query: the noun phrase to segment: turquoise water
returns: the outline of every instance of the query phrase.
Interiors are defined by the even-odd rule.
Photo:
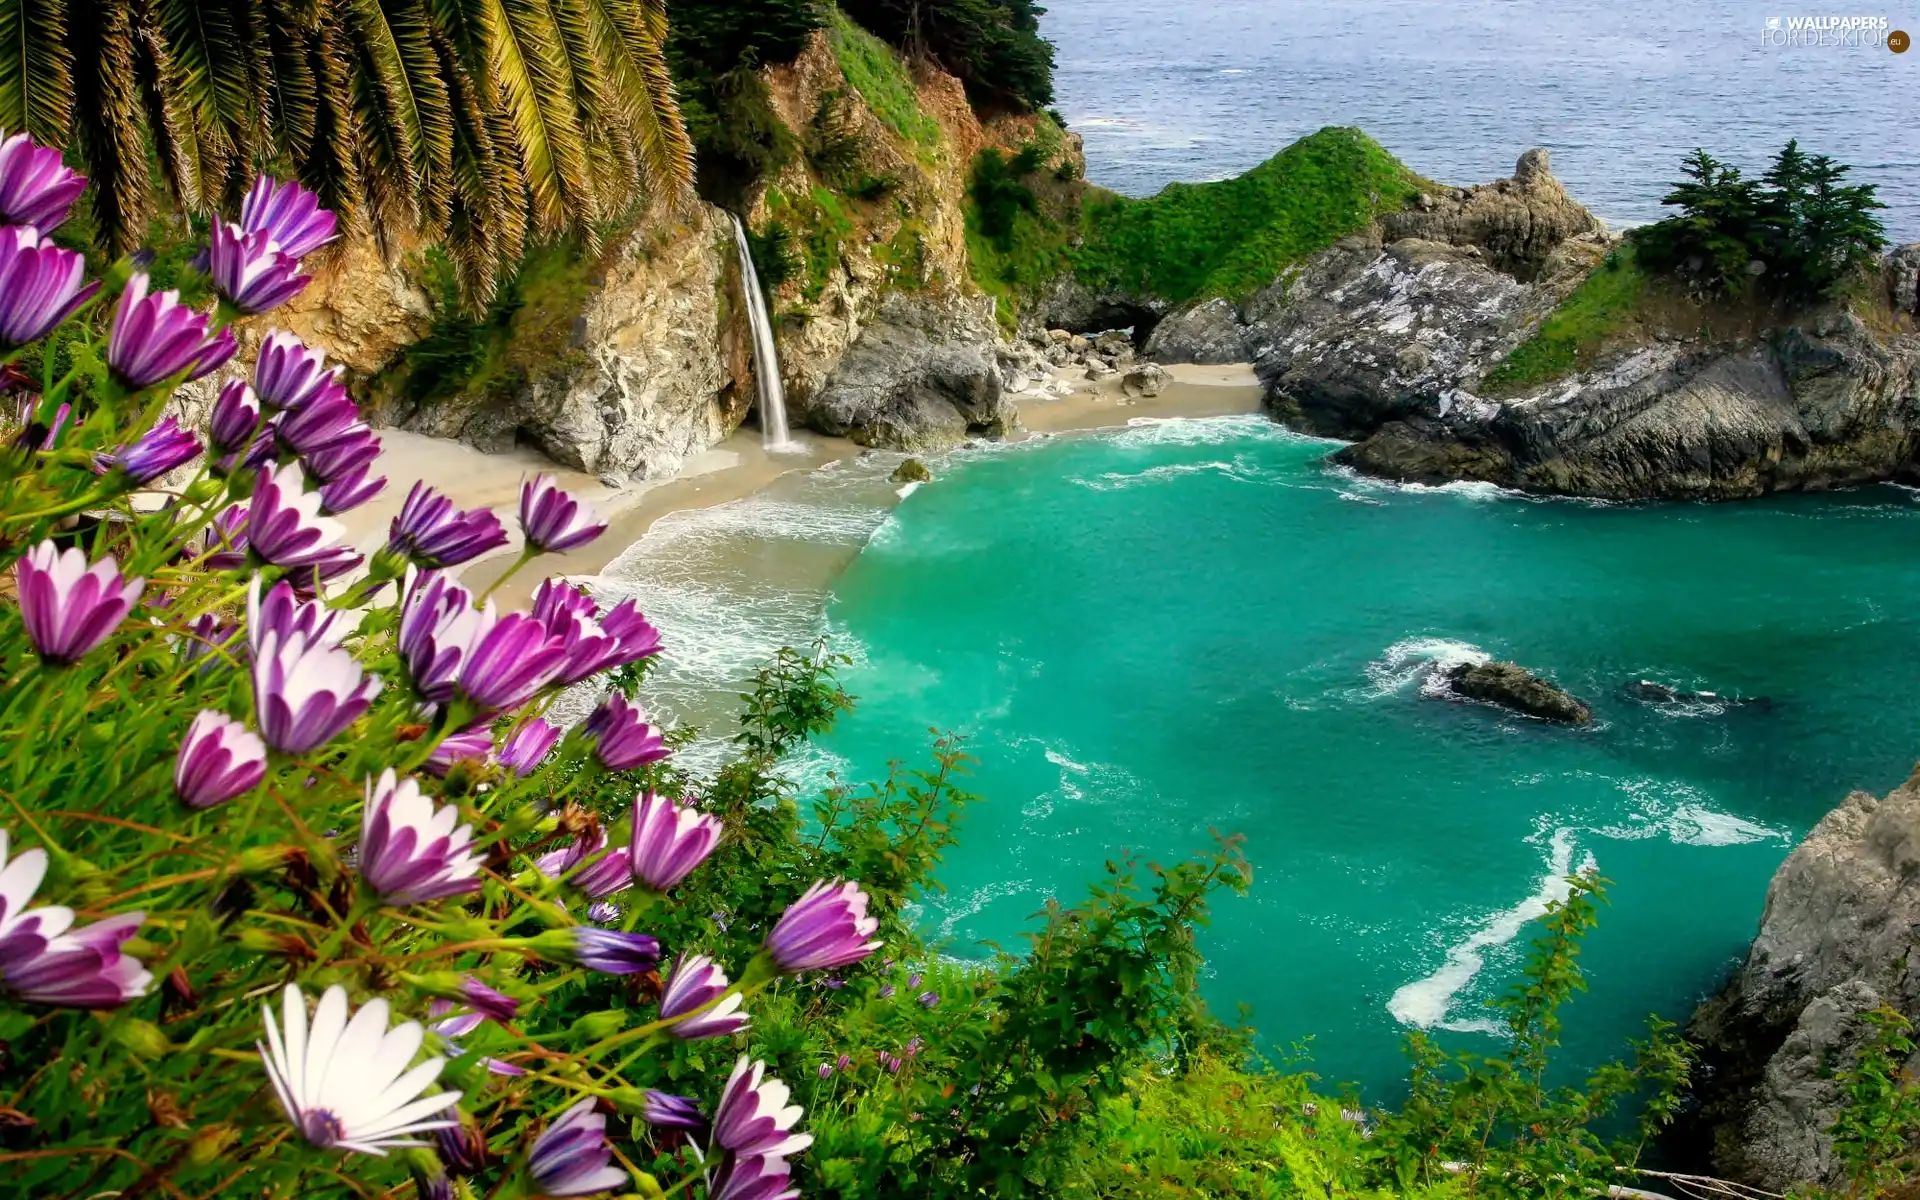
[[[981,939],[1012,943],[1047,895],[1075,896],[1123,848],[1161,859],[1206,845],[1209,827],[1243,833],[1256,876],[1248,898],[1223,898],[1207,934],[1207,998],[1224,1013],[1241,1004],[1276,1048],[1308,1037],[1317,1070],[1385,1097],[1401,1075],[1400,1036],[1414,1024],[1483,1039],[1484,1000],[1512,981],[1521,930],[1567,871],[1593,864],[1615,887],[1586,959],[1594,985],[1569,1014],[1571,1053],[1585,1063],[1614,1052],[1653,1010],[1678,1018],[1723,974],[1753,934],[1768,878],[1794,840],[1848,791],[1898,783],[1920,747],[1920,721],[1906,691],[1920,669],[1914,598],[1920,591],[1920,496],[1894,487],[1737,505],[1632,507],[1521,499],[1480,484],[1409,490],[1355,479],[1321,465],[1328,446],[1249,418],[1151,424],[958,457],[904,501],[833,585],[828,624],[862,656],[849,682],[862,704],[828,746],[854,778],[875,777],[942,727],[969,734],[980,794],[924,922],[954,956],[978,955]],[[1595,706],[1592,728],[1560,729],[1422,693],[1430,664],[1485,653],[1540,669]],[[1635,679],[1771,702],[1648,704],[1621,692]]]

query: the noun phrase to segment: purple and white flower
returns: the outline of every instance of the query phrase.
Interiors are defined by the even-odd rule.
[[[371,466],[380,457],[381,441],[364,422],[355,420],[337,436],[302,453],[303,464],[308,473],[317,483],[330,483],[356,470]]]
[[[79,548],[58,549],[51,539],[42,542],[17,561],[15,570],[19,609],[29,637],[43,660],[52,663],[73,663],[102,643],[126,617],[144,590],[144,579],[123,580],[114,557],[106,556],[90,567]]]
[[[335,214],[319,205],[317,197],[295,182],[283,182],[264,174],[257,177],[242,204],[239,224],[246,233],[266,235],[285,253],[298,260],[335,238],[337,224]]]
[[[385,477],[369,478],[369,468],[361,465],[320,486],[317,493],[321,501],[320,510],[322,514],[332,516],[349,511],[371,500],[385,489],[387,482]]]
[[[729,1156],[722,1164],[709,1191],[707,1200],[797,1200],[800,1194],[798,1188],[791,1186],[791,1167],[781,1155],[762,1155]]]
[[[561,489],[551,477],[541,474],[523,482],[520,494],[519,520],[526,543],[530,551],[558,553],[577,548],[597,538],[606,529],[606,523],[596,520],[593,510]]]
[[[192,433],[182,428],[173,416],[167,416],[131,444],[97,458],[95,468],[104,475],[117,468],[132,486],[142,486],[191,461],[202,450],[199,441]]]
[[[346,531],[340,523],[320,513],[324,502],[320,494],[306,492],[304,473],[296,462],[260,472],[248,511],[247,533],[250,550],[265,562],[284,567],[300,567],[326,563],[336,558]]]
[[[204,810],[232,799],[254,788],[265,775],[267,760],[265,743],[241,723],[215,710],[203,710],[197,715],[180,744],[174,776],[176,793],[191,807]]]
[[[782,972],[795,973],[846,965],[866,958],[882,944],[877,940],[868,940],[878,927],[878,919],[867,916],[868,898],[855,882],[831,882],[817,882],[784,912],[765,940],[765,949]]]
[[[234,309],[248,316],[263,313],[284,304],[304,289],[312,277],[298,274],[299,258],[286,252],[265,232],[249,233],[237,224],[216,219],[212,225],[207,254],[208,273],[217,292]]]
[[[528,1170],[537,1192],[550,1197],[584,1196],[631,1186],[630,1174],[611,1165],[611,1152],[605,1133],[605,1118],[596,1109],[597,1099],[588,1096],[571,1107],[538,1136],[529,1153]]]
[[[329,443],[367,429],[360,420],[358,407],[340,385],[332,384],[313,397],[302,408],[283,411],[273,418],[271,425],[278,445],[284,450],[304,457],[314,454]]]
[[[718,843],[723,827],[719,818],[677,804],[649,789],[636,799],[632,816],[632,835],[628,853],[633,877],[655,892],[666,892],[674,887],[711,854]]]
[[[936,992],[927,991],[918,994],[917,1001],[923,1008],[930,1009],[937,1007],[940,997]]]
[[[645,711],[629,702],[622,693],[615,691],[608,696],[583,725],[582,732],[593,743],[594,753],[609,771],[623,771],[667,757],[668,751],[659,730],[647,724]]]
[[[484,711],[507,711],[518,707],[555,679],[565,654],[564,642],[548,635],[543,626],[529,615],[515,613],[495,622],[478,635],[459,667],[459,691]]]
[[[691,1099],[650,1089],[642,1103],[642,1116],[647,1123],[657,1128],[696,1131],[704,1126],[705,1118],[696,1102]]]
[[[548,579],[536,594],[532,611],[550,633],[563,639],[567,652],[559,681],[570,686],[604,670],[625,665],[658,652],[661,642],[659,632],[641,615],[632,600],[624,601],[602,617],[595,602],[575,587],[556,579]]]
[[[181,303],[177,290],[149,294],[149,278],[144,272],[133,273],[120,297],[106,351],[107,364],[122,385],[137,391],[182,374],[189,382],[215,370],[233,356],[239,347],[230,326],[210,335],[209,317]]]
[[[359,855],[359,873],[386,903],[397,905],[417,904],[478,890],[482,858],[470,849],[472,828],[459,823],[460,813],[452,804],[436,808],[412,779],[398,780],[390,767],[376,780],[368,780]]]
[[[342,367],[327,368],[322,352],[307,346],[291,333],[274,329],[264,338],[255,363],[254,385],[262,405],[271,410],[294,411],[304,408],[336,388]]]
[[[276,1022],[271,1004],[262,1007],[266,1044],[259,1046],[262,1062],[281,1105],[294,1127],[315,1147],[382,1155],[389,1149],[422,1145],[407,1136],[454,1125],[443,1113],[462,1098],[457,1090],[424,1095],[447,1061],[438,1055],[412,1066],[425,1037],[420,1023],[407,1021],[388,1029],[389,1009],[385,999],[371,999],[349,1018],[347,993],[337,984],[326,989],[309,1023],[306,997],[291,983],[283,991],[281,1022]]]
[[[87,283],[83,255],[42,241],[32,228],[20,226],[0,231],[0,350],[12,350],[39,340],[73,314],[99,291],[99,282]]]
[[[742,1010],[743,996],[737,992],[728,995],[729,981],[727,975],[708,955],[689,955],[677,962],[665,986],[660,1003],[660,1019],[677,1021],[666,1028],[673,1036],[688,1040],[730,1035],[748,1026],[750,1019]]]
[[[531,718],[522,723],[499,749],[495,759],[501,767],[514,774],[519,775],[530,773],[543,761],[561,735],[561,729],[539,718]]]
[[[284,637],[273,630],[255,638],[253,673],[258,731],[269,745],[288,754],[304,754],[334,739],[364,713],[382,685],[377,676],[365,677],[355,656],[341,648],[295,635]]]
[[[235,454],[252,447],[261,428],[261,408],[252,388],[243,380],[231,379],[223,384],[209,414],[208,425],[209,450],[212,454],[222,456]]]
[[[283,581],[262,593],[264,578],[256,573],[250,582],[248,593],[247,619],[249,643],[256,660],[261,657],[266,635],[275,634],[283,644],[297,641],[304,646],[338,647],[348,630],[340,611],[331,609],[322,604],[300,600],[290,586]]]
[[[657,965],[660,949],[658,940],[650,936],[576,925],[566,930],[558,951],[568,960],[592,970],[607,974],[622,975],[651,970]]]
[[[418,695],[436,704],[451,699],[463,665],[478,641],[496,622],[491,604],[476,611],[469,594],[438,571],[418,573],[409,580],[400,617],[397,647]]]
[[[567,877],[574,886],[596,899],[614,894],[631,886],[633,879],[624,853],[605,850],[607,839],[604,829],[597,828],[570,844],[541,856],[535,863],[537,869],[551,878]]]
[[[72,203],[85,190],[86,178],[66,167],[58,150],[38,145],[23,132],[13,134],[0,143],[0,223],[19,226],[32,226],[42,235],[49,234],[66,220]]]
[[[488,1158],[485,1140],[460,1114],[455,1112],[456,1124],[435,1131],[435,1147],[441,1163],[451,1172],[466,1175],[476,1172],[485,1164]]]
[[[713,1119],[713,1145],[741,1156],[785,1156],[803,1150],[813,1142],[810,1135],[791,1132],[803,1113],[801,1106],[789,1104],[790,1089],[778,1079],[764,1077],[765,1063],[740,1056],[721,1094]]]
[[[491,731],[484,724],[479,727],[450,735],[442,740],[430,753],[421,770],[437,778],[444,778],[456,763],[463,761],[484,763],[493,747]]]
[[[509,537],[496,516],[489,509],[457,510],[449,499],[420,483],[415,484],[392,523],[388,549],[424,567],[446,567],[459,565],[505,544]]]
[[[0,992],[22,1002],[69,1008],[108,1009],[145,994],[152,978],[139,961],[121,953],[121,947],[144,922],[144,913],[120,914],[74,931],[72,910],[63,906],[28,907],[45,875],[48,860],[44,849],[30,849],[9,860],[7,831],[0,830]]]

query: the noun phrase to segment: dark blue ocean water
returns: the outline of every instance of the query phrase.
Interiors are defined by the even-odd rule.
[[[1896,56],[1883,47],[1792,48],[1761,45],[1766,19],[1837,11],[1835,6],[1795,7],[1787,0],[1195,0],[1049,0],[1043,30],[1058,46],[1057,107],[1084,138],[1091,180],[1129,195],[1149,195],[1169,182],[1223,179],[1259,163],[1293,140],[1326,125],[1359,125],[1421,173],[1459,186],[1506,176],[1521,152],[1538,144],[1552,149],[1556,172],[1578,198],[1615,225],[1655,220],[1680,158],[1697,145],[1755,172],[1789,137],[1856,167],[1859,178],[1877,184],[1890,209],[1882,215],[1895,241],[1920,240],[1920,46]],[[1920,0],[1837,7],[1841,15],[1881,16],[1920,39]]]

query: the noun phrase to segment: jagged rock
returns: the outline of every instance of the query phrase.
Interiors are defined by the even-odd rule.
[[[709,205],[697,205],[681,216],[661,215],[643,222],[611,254],[598,286],[573,324],[567,347],[514,388],[477,397],[456,397],[389,413],[401,426],[434,436],[457,437],[489,452],[531,442],[559,463],[599,476],[653,478],[677,472],[686,458],[719,440],[742,416],[725,405],[730,373],[724,350],[723,296],[734,251],[726,216]]]
[[[1894,311],[1920,315],[1920,243],[1911,243],[1896,248],[1889,257],[1888,268],[1891,299]]]
[[[935,478],[929,468],[918,458],[909,457],[902,461],[889,476],[892,482],[901,484],[930,482]]]
[[[1471,477],[1532,491],[1626,499],[1651,498],[1725,499],[1788,490],[1820,490],[1895,478],[1911,473],[1920,444],[1920,336],[1875,334],[1856,318],[1830,315],[1775,330],[1760,341],[1684,345],[1659,342],[1612,357],[1595,369],[1495,404],[1458,387],[1429,405],[1416,397],[1380,429],[1337,456],[1341,462],[1387,477],[1418,482]]]
[[[1250,359],[1237,308],[1225,298],[1213,298],[1171,314],[1157,324],[1146,342],[1144,352],[1147,357],[1161,363],[1221,364],[1240,363]]]
[[[1045,336],[1048,341],[1054,343],[1066,343],[1071,341],[1074,336],[1069,330],[1055,328],[1046,331]]]
[[[1591,720],[1591,710],[1583,703],[1552,683],[1515,664],[1499,662],[1463,663],[1447,669],[1445,675],[1449,688],[1460,697],[1494,705],[1544,720],[1567,724],[1585,724]]]
[[[1134,351],[1133,341],[1129,334],[1120,330],[1109,330],[1100,333],[1094,340],[1094,349],[1111,360],[1116,360],[1122,357],[1131,357]]]
[[[794,416],[819,432],[849,437],[864,445],[907,450],[942,449],[961,444],[972,435],[1002,436],[1018,417],[1005,395],[995,353],[997,339],[991,299],[893,293],[886,296],[876,314],[816,395],[800,400]]]
[[[1168,372],[1157,363],[1149,362],[1127,371],[1122,379],[1122,388],[1126,395],[1136,398],[1151,398],[1159,395],[1171,378]]]
[[[1106,360],[1097,356],[1088,356],[1084,378],[1091,380],[1099,380],[1115,373],[1115,367]]]
[[[1702,1054],[1695,1092],[1700,1107],[1679,1132],[1681,1143],[1709,1156],[1718,1172],[1770,1190],[1785,1191],[1798,1184],[1838,1182],[1826,1130],[1840,1101],[1832,1075],[1845,1065],[1858,1039],[1857,1014],[1885,1002],[1911,1021],[1920,1019],[1920,974],[1911,964],[1915,930],[1920,927],[1920,773],[1882,799],[1858,791],[1820,821],[1780,867],[1770,884],[1759,932],[1744,962],[1721,991],[1697,1009],[1686,1033]],[[1920,1068],[1919,1054],[1908,1069]]]
[[[1093,344],[1091,340],[1078,334],[1069,336],[1067,345],[1070,352],[1077,355],[1083,355],[1089,353]]]
[[[1520,156],[1512,179],[1468,190],[1465,199],[1440,200],[1383,217],[1381,223],[1387,241],[1411,238],[1482,248],[1491,266],[1527,281],[1536,276],[1558,244],[1576,237],[1605,234],[1604,224],[1570,196],[1551,173],[1549,151],[1537,147]]]
[[[1093,291],[1068,270],[1055,278],[1028,306],[1022,317],[1029,327],[1061,328],[1080,333],[1132,328],[1135,338],[1144,339],[1173,306],[1159,297],[1119,291]]]

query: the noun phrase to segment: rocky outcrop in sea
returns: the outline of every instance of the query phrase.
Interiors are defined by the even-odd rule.
[[[1827,1130],[1845,1102],[1839,1076],[1853,1061],[1864,1029],[1859,1015],[1885,1004],[1920,1024],[1920,975],[1912,960],[1920,918],[1920,773],[1881,799],[1859,791],[1820,821],[1780,867],[1769,888],[1759,932],[1744,961],[1721,991],[1698,1008],[1686,1032],[1702,1053],[1695,1086],[1699,1106],[1674,1139],[1719,1173],[1780,1193],[1808,1183],[1833,1185],[1841,1178]],[[1919,1054],[1908,1069],[1920,1069]]]

